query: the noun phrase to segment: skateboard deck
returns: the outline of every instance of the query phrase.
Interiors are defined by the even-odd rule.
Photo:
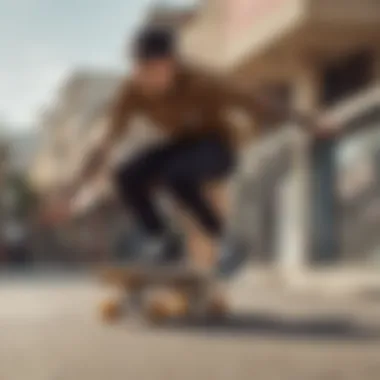
[[[221,317],[226,313],[227,307],[223,294],[218,290],[217,281],[211,277],[185,268],[181,269],[175,268],[152,268],[133,266],[135,267],[109,267],[104,269],[101,274],[101,279],[103,283],[120,288],[120,293],[119,297],[106,299],[101,305],[100,312],[103,321],[108,322],[117,321],[127,314],[138,316],[147,321],[157,323],[175,319],[180,319],[198,316]]]
[[[178,268],[164,267],[160,268],[136,266],[121,267],[115,266],[102,269],[101,275],[102,281],[111,285],[119,285],[131,290],[141,287],[159,285],[180,286],[192,286],[203,285],[213,280],[211,278],[200,273],[186,268]]]

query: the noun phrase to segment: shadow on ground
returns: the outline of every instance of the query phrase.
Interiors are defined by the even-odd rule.
[[[292,339],[312,339],[316,340],[321,339],[358,342],[363,341],[378,341],[380,344],[380,329],[373,327],[367,327],[354,322],[352,320],[343,318],[322,318],[288,319],[268,314],[244,314],[240,315],[231,315],[222,319],[204,319],[180,321],[172,321],[165,323],[163,327],[171,329],[180,329],[184,331],[226,335],[231,334],[272,337],[280,337]]]

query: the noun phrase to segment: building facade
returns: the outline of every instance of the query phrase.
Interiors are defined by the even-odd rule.
[[[181,54],[190,63],[219,72],[254,90],[264,90],[298,110],[326,116],[340,127],[337,139],[317,141],[290,124],[244,150],[241,168],[238,174],[236,226],[251,240],[255,258],[291,269],[299,269],[312,262],[338,261],[369,261],[380,245],[376,232],[379,199],[379,122],[380,96],[379,3],[368,0],[359,1],[289,0],[254,1],[246,0],[202,0],[197,10],[153,9],[146,18],[146,23],[164,23],[179,28]],[[45,142],[32,175],[41,190],[53,194],[75,182],[86,153],[101,135],[107,120],[107,104],[119,79],[111,73],[80,73],[73,75],[63,88],[53,109],[45,115]],[[91,205],[99,205],[111,188],[105,179],[111,176],[103,174],[97,183],[89,184],[77,206],[79,215],[85,215]],[[119,147],[124,156],[156,136],[147,120],[140,120],[137,127]],[[91,220],[96,221],[99,240],[105,241],[104,208],[98,208],[98,217],[91,214]],[[111,232],[116,224],[107,223]]]
[[[89,152],[103,134],[108,115],[108,110],[120,81],[121,75],[110,71],[79,70],[71,75],[60,89],[50,107],[43,115],[41,122],[41,144],[29,173],[30,179],[40,196],[44,200],[41,210],[41,218],[40,239],[42,246],[50,242],[50,248],[42,249],[40,259],[46,258],[54,252],[56,260],[78,261],[90,259],[91,244],[86,243],[86,233],[78,230],[74,220],[66,221],[62,226],[60,215],[65,212],[61,207],[68,207],[67,198],[69,193],[77,183],[83,164]],[[91,187],[90,197],[99,197],[104,190],[104,180],[100,177]]]
[[[41,124],[42,144],[29,174],[32,182],[45,202],[42,213],[44,231],[50,230],[49,238],[40,239],[56,244],[45,253],[57,252],[60,259],[75,261],[102,260],[112,253],[112,248],[119,236],[127,233],[129,224],[120,205],[113,193],[112,172],[121,160],[126,160],[136,150],[162,137],[148,121],[138,116],[131,123],[127,136],[121,138],[101,172],[90,182],[78,187],[81,181],[81,173],[87,158],[103,137],[109,122],[110,108],[114,100],[115,94],[122,80],[122,76],[114,73],[86,71],[80,71],[72,75],[60,90],[51,109],[47,110]],[[70,206],[70,221],[63,217]],[[74,188],[76,193],[74,199],[70,194]],[[70,196],[71,202],[66,202]]]
[[[52,187],[62,188],[71,183],[80,167],[83,157],[101,132],[106,114],[107,108],[114,95],[120,80],[120,75],[111,72],[85,70],[74,73],[69,77],[56,95],[56,99],[48,110],[43,114],[41,122],[41,146],[30,174],[32,180],[41,191],[52,191]]]
[[[370,261],[380,245],[380,240],[375,238],[376,220],[375,211],[379,201],[378,193],[379,173],[378,158],[380,147],[379,137],[380,81],[380,52],[378,43],[380,36],[380,3],[371,1],[276,0],[266,1],[234,0],[227,1],[204,0],[197,16],[183,31],[183,46],[189,60],[219,71],[254,91],[266,91],[301,111],[323,115],[341,128],[337,139],[330,141],[315,141],[289,127],[288,132],[280,132],[263,148],[252,147],[243,164],[245,176],[241,183],[245,193],[245,225],[261,226],[248,232],[261,238],[255,244],[257,254],[275,260],[286,268],[301,268],[311,262],[340,261]],[[260,151],[272,158],[257,172],[254,168]],[[251,212],[246,208],[251,203]]]
[[[37,200],[32,188],[28,182],[27,176],[27,172],[34,155],[38,148],[38,134],[33,130],[16,133],[7,133],[0,138],[1,142],[0,153],[1,157],[0,162],[0,243],[1,250],[0,257],[0,263],[10,264],[23,263],[28,262],[32,256],[30,246],[30,233],[33,227],[32,215],[37,204]]]

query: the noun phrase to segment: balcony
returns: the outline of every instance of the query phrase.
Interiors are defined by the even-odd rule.
[[[337,23],[348,24],[373,24],[375,27],[380,21],[380,2],[376,0],[333,0],[335,1],[327,0],[308,0],[308,13],[313,20],[325,23],[331,22],[335,24]]]
[[[378,108],[380,108],[380,85],[374,85],[352,96],[345,99],[327,110],[326,111],[326,115],[329,119],[334,120],[337,124],[344,125],[348,124],[352,120],[353,120],[359,115],[364,114],[368,110]]]
[[[380,35],[380,5],[379,1],[369,0],[358,1],[352,0],[273,0],[255,4],[255,6],[250,2],[232,2],[226,13],[227,17],[226,27],[225,68],[230,69],[237,68],[250,59],[255,59],[279,51],[291,51],[294,56],[301,51],[310,54],[333,52],[338,54],[356,46],[371,45],[377,45]]]

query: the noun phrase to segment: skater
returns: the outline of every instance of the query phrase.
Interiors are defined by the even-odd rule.
[[[91,154],[83,172],[82,179],[86,181],[95,174],[115,144],[128,128],[129,120],[136,114],[142,114],[150,119],[166,135],[166,140],[142,151],[118,169],[114,176],[114,181],[117,191],[126,207],[130,210],[147,235],[145,252],[149,252],[148,256],[166,263],[170,261],[175,262],[181,258],[181,253],[177,246],[176,238],[167,226],[153,200],[156,185],[165,190],[188,210],[206,233],[222,246],[224,231],[224,224],[209,202],[203,197],[202,186],[209,181],[226,178],[233,170],[236,160],[232,142],[231,129],[223,115],[229,107],[240,107],[253,116],[264,114],[286,119],[292,116],[289,112],[269,105],[234,89],[211,77],[189,68],[182,64],[177,54],[175,33],[163,27],[150,27],[143,30],[137,35],[133,48],[134,67],[130,78],[121,85],[112,113],[107,135],[100,146]],[[245,251],[236,247],[231,248],[227,254],[220,255],[220,271],[232,270],[245,260]]]

